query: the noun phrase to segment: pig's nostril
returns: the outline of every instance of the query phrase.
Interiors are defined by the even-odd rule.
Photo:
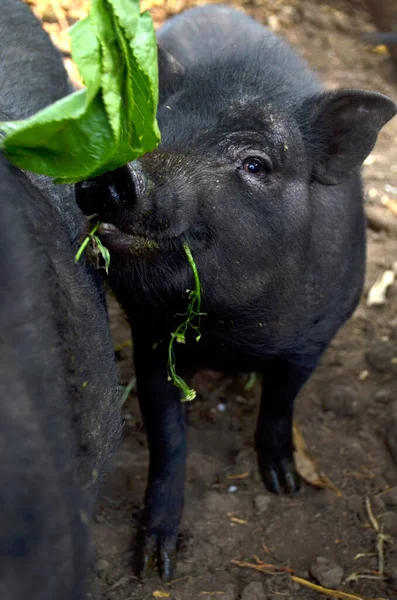
[[[99,204],[98,201],[98,196],[100,196],[100,187],[97,181],[93,180],[79,182],[75,187],[75,191],[76,201],[79,207],[85,215],[90,215],[97,212]]]
[[[120,197],[114,184],[110,184],[109,187],[109,194],[113,202],[117,203],[120,201]]]
[[[109,204],[114,207],[134,203],[136,198],[136,187],[134,177],[134,173],[129,164],[124,166],[106,174],[107,178],[106,183],[106,191]]]
[[[110,172],[108,172],[96,178],[78,183],[75,188],[77,203],[85,215],[97,213],[103,216],[111,214],[120,207],[134,202],[135,198],[135,188],[132,175],[128,165]]]

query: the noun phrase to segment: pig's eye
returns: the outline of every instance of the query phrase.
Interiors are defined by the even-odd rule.
[[[249,157],[244,161],[243,165],[243,169],[248,173],[252,175],[259,176],[263,176],[267,171],[266,165],[262,159],[255,157]]]

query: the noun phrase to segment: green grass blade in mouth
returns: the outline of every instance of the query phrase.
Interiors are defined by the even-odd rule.
[[[96,233],[101,223],[98,222],[89,233],[85,238],[81,244],[75,256],[75,264],[80,260],[82,255],[89,244],[91,242],[97,247],[104,261],[104,267],[107,275],[109,271],[110,261],[110,254],[108,249],[104,246],[99,238]]]

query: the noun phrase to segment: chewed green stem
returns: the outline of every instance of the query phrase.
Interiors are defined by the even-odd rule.
[[[191,252],[190,248],[186,242],[184,242],[183,247],[194,276],[195,284],[195,293],[197,301],[197,307],[199,313],[201,304],[201,286],[198,273],[197,267]]]
[[[100,223],[98,221],[83,241],[78,250],[75,256],[75,264],[79,261],[85,250],[92,238],[95,234],[99,227]]]
[[[75,256],[75,264],[79,261],[82,255],[90,242],[91,241],[96,245],[102,256],[104,261],[106,274],[108,274],[109,267],[110,263],[110,254],[108,249],[103,245],[101,241],[97,235],[95,235],[101,223],[98,221],[83,241],[78,250]]]
[[[189,303],[185,321],[179,325],[175,331],[171,333],[171,337],[168,349],[168,369],[169,379],[181,392],[181,401],[192,401],[196,396],[196,391],[190,388],[182,378],[176,374],[175,361],[174,342],[181,343],[186,343],[186,333],[189,327],[193,329],[197,332],[196,341],[199,341],[201,336],[199,330],[200,322],[200,318],[204,313],[200,313],[201,305],[201,286],[197,268],[195,262],[188,244],[184,241],[183,246],[188,261],[193,273],[195,285],[195,289],[189,291]],[[197,324],[193,323],[193,319],[197,319]]]

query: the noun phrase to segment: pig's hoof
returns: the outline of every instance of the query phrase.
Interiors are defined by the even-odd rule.
[[[301,480],[295,468],[294,462],[292,460],[284,459],[277,462],[268,462],[259,455],[258,462],[260,471],[264,484],[269,491],[276,494],[280,494],[284,493],[289,494],[294,494],[299,491]]]
[[[141,574],[142,578],[146,578],[152,576],[158,571],[164,582],[171,580],[175,571],[177,550],[177,536],[173,535],[151,534],[146,537],[143,550],[143,565]]]

